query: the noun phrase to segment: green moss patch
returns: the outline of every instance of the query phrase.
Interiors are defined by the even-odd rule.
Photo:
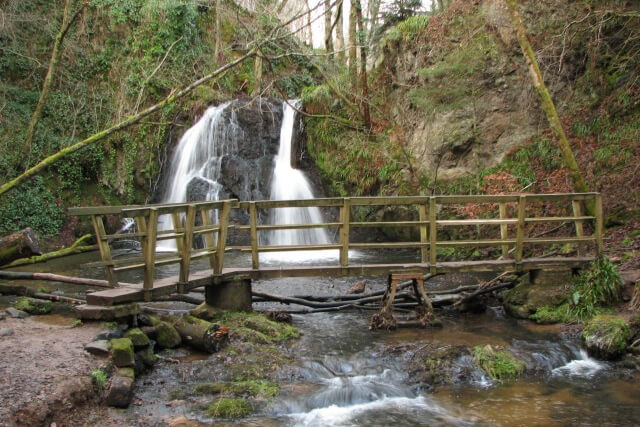
[[[213,383],[202,383],[197,385],[194,389],[195,394],[207,394],[214,395],[218,394],[236,396],[245,396],[269,398],[274,397],[278,394],[280,390],[279,385],[273,382],[265,380],[248,380],[246,381],[223,382]]]
[[[522,361],[518,359],[510,352],[494,346],[488,345],[483,346],[477,346],[473,348],[473,354],[474,362],[488,375],[492,378],[498,380],[504,380],[514,378],[520,376],[524,371],[526,364]]]
[[[174,348],[180,345],[181,341],[181,338],[179,334],[173,326],[166,322],[161,322],[156,325],[156,340],[159,346],[166,348]]]
[[[610,315],[598,315],[588,322],[583,331],[581,337],[590,354],[597,357],[611,360],[619,357],[625,352],[628,342],[634,334],[624,320],[618,317]]]
[[[126,338],[119,338],[110,340],[111,348],[111,357],[115,366],[122,367],[126,367],[135,365],[134,353],[134,349],[133,344],[130,339]]]
[[[132,342],[135,348],[142,348],[147,346],[150,344],[150,340],[144,332],[138,328],[135,328],[128,330],[123,337],[131,339]]]
[[[252,408],[250,404],[243,399],[235,398],[229,398],[223,397],[210,403],[207,410],[208,415],[213,417],[228,418],[239,418],[244,417],[252,413]]]
[[[294,327],[290,325],[272,321],[262,314],[249,312],[224,312],[215,315],[212,321],[229,326],[232,339],[238,339],[244,342],[259,344],[274,344],[300,337],[299,331]]]
[[[51,312],[53,305],[50,301],[39,300],[31,298],[23,297],[18,300],[15,305],[16,309],[35,315],[47,314]]]

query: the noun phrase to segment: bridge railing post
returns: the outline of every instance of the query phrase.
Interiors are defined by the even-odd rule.
[[[185,284],[189,281],[191,253],[193,246],[193,236],[195,224],[195,220],[196,208],[192,203],[187,206],[184,223],[182,239],[177,238],[179,254],[180,256],[180,267],[178,287],[178,293],[185,293]],[[174,225],[174,229],[178,229],[180,225],[180,216],[174,213],[173,217]]]
[[[106,233],[103,220],[102,215],[92,215],[91,217],[96,235],[96,240],[101,257],[102,260],[105,264],[106,277],[108,282],[111,287],[115,287],[118,283],[112,260],[110,248],[108,240],[106,240]]]
[[[500,224],[500,235],[502,242],[508,239],[508,224]],[[507,219],[507,214],[506,205],[504,202],[499,202],[499,216],[501,220]],[[509,245],[504,243],[501,247],[502,253],[502,258],[508,258],[509,252]]]
[[[583,231],[583,221],[576,218],[583,216],[582,202],[578,200],[571,200],[573,216],[577,219],[574,222],[576,237],[578,238],[582,238],[584,234]],[[583,249],[584,245],[579,242],[577,244],[577,250],[578,256],[582,256],[584,253]]]
[[[515,260],[517,268],[521,264],[523,255],[523,247],[525,228],[526,206],[526,196],[521,195],[518,200],[518,213],[517,224],[516,241]]]
[[[428,247],[427,249],[428,241],[428,226],[427,221],[428,219],[427,206],[425,203],[421,203],[418,208],[419,210],[419,218],[420,224],[419,228],[420,232],[420,241],[421,245],[420,249],[421,259],[421,263],[426,263],[428,259]]]
[[[214,273],[219,275],[222,271],[224,263],[224,257],[227,238],[228,232],[229,220],[229,216],[231,208],[231,201],[225,201],[223,205],[222,210],[219,216],[219,227],[217,239],[216,258],[216,262],[214,268]]]
[[[429,252],[430,274],[436,274],[437,254],[437,212],[436,197],[432,195],[429,199]]]
[[[348,266],[349,246],[350,225],[351,203],[350,198],[343,198],[343,204],[340,208],[341,227],[340,230],[340,242],[341,246],[340,253],[340,265],[344,267]]]
[[[149,214],[146,226],[146,234],[143,238],[144,258],[145,263],[144,270],[144,280],[143,284],[144,296],[145,301],[151,301],[151,291],[153,287],[155,271],[155,261],[157,237],[158,217],[158,212],[157,208],[149,208]]]
[[[598,257],[602,256],[603,252],[603,214],[603,210],[602,195],[598,193],[595,196],[595,226],[596,248],[596,253]]]
[[[257,228],[257,222],[258,218],[256,205],[253,201],[249,203],[249,208],[250,230],[251,249],[252,261],[252,268],[255,270],[259,269],[258,237]]]

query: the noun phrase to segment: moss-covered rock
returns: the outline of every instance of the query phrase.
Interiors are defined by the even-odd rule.
[[[474,361],[478,366],[482,370],[493,379],[500,380],[510,379],[520,376],[524,371],[526,364],[522,361],[518,359],[510,352],[499,347],[488,345],[483,346],[477,346],[473,348],[473,355]]]
[[[258,344],[274,344],[300,337],[299,331],[294,326],[287,324],[272,321],[262,314],[251,312],[221,312],[214,316],[212,320],[228,326],[231,332],[232,338],[237,338],[243,341]]]
[[[223,382],[213,383],[205,383],[197,384],[194,389],[195,394],[204,395],[212,395],[219,394],[235,396],[246,396],[268,398],[274,397],[279,394],[280,389],[278,384],[267,380],[248,380],[244,381]]]
[[[631,330],[624,320],[618,317],[610,315],[597,315],[587,323],[581,335],[582,340],[586,347],[589,354],[596,357],[608,360],[612,360],[618,358],[625,352],[628,342],[633,335]]]
[[[146,334],[139,328],[134,328],[127,331],[124,335],[125,338],[129,338],[133,344],[136,349],[140,349],[146,347],[150,344],[150,341]]]
[[[224,311],[221,309],[210,305],[204,302],[191,311],[191,315],[198,318],[206,320],[211,320],[218,315]]]
[[[552,308],[563,304],[567,299],[567,294],[570,283],[564,278],[555,283],[545,283],[529,281],[527,278],[523,278],[514,288],[504,292],[504,297],[503,302],[505,310],[510,316],[518,318],[527,319],[542,307]]]
[[[134,353],[134,349],[132,341],[128,338],[118,338],[110,340],[111,348],[111,357],[113,362],[115,366],[120,367],[129,367],[134,366],[135,362]]]
[[[150,347],[148,347],[135,353],[135,357],[142,362],[145,366],[150,367],[154,366],[157,361],[157,357],[154,353]]]
[[[210,403],[207,410],[208,415],[213,417],[228,418],[242,418],[252,413],[252,407],[246,400],[239,398],[229,398],[223,397]]]
[[[52,310],[53,306],[52,302],[48,301],[25,297],[22,297],[16,302],[15,307],[17,309],[28,313],[34,315],[49,314]]]
[[[170,324],[164,321],[156,324],[156,340],[159,346],[166,348],[174,348],[180,345],[181,341],[181,337],[174,327]]]

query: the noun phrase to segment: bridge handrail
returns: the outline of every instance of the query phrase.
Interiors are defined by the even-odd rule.
[[[576,244],[580,256],[586,243],[595,242],[596,254],[602,254],[602,233],[603,229],[602,198],[599,193],[568,193],[564,194],[531,194],[375,197],[327,198],[302,200],[268,201],[247,201],[229,200],[163,204],[69,208],[69,215],[86,215],[91,217],[109,283],[117,286],[116,271],[143,267],[145,298],[149,297],[154,282],[155,266],[172,263],[180,263],[179,283],[185,284],[189,279],[190,260],[208,256],[214,274],[221,274],[224,264],[224,252],[235,250],[251,253],[252,269],[260,269],[259,254],[264,252],[310,250],[340,250],[339,262],[342,267],[349,266],[349,249],[413,248],[420,250],[420,261],[435,273],[437,261],[437,249],[441,247],[470,247],[491,246],[501,248],[502,256],[507,258],[512,254],[517,266],[523,262],[524,245]],[[337,221],[314,224],[259,224],[259,210],[293,207],[312,207],[339,208],[339,217]],[[339,231],[339,242],[331,244],[289,245],[266,245],[260,243],[259,233],[277,230],[304,229],[310,228],[333,228]],[[420,241],[359,243],[351,242],[349,230],[353,228],[377,227],[404,227],[419,228]],[[388,221],[351,221],[352,209],[359,206],[405,205],[418,207],[418,220]],[[459,204],[498,204],[499,218],[446,219],[438,218],[439,206]],[[496,226],[500,227],[500,239],[487,238],[474,240],[438,240],[438,228],[473,226]],[[526,225],[549,222],[574,223],[575,236],[564,237],[526,236]],[[527,206],[538,202],[570,202],[573,215],[541,217],[527,216]],[[142,257],[112,260],[110,242],[125,238],[140,238],[142,245]],[[106,233],[103,220],[104,215],[116,215],[135,218],[138,230],[134,233]],[[227,245],[227,235],[230,230],[249,233],[250,245],[233,246]],[[232,209],[248,211],[249,225],[228,224]],[[177,250],[166,253],[157,253],[157,241],[175,239]],[[158,230],[159,215],[171,215],[172,229]],[[194,236],[204,235],[205,249],[193,249]],[[584,215],[584,202],[593,203],[595,215]],[[593,233],[585,236],[584,223],[594,221]],[[514,218],[507,215],[507,205],[515,205],[517,214]],[[509,234],[509,226],[515,226],[515,236]],[[214,216],[218,218],[218,224],[211,223]],[[196,215],[202,223],[196,226]]]

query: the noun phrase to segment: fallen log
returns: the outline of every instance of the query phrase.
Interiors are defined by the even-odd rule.
[[[0,270],[0,279],[11,280],[39,280],[50,281],[82,285],[101,287],[111,287],[107,281],[105,280],[92,279],[58,275],[50,273],[17,272],[13,271]]]
[[[180,335],[183,343],[202,351],[210,353],[214,353],[220,350],[224,344],[228,341],[228,328],[194,317],[190,315],[186,315],[179,318],[173,325]]]
[[[87,302],[82,299],[69,297],[47,293],[37,291],[26,286],[18,285],[0,284],[0,294],[11,295],[24,296],[58,302],[63,302],[77,305],[84,304]]]
[[[183,302],[191,304],[198,305],[202,304],[206,300],[204,298],[200,298],[193,296],[182,294],[173,294],[171,295],[159,296],[152,299],[152,301],[172,301]]]
[[[90,238],[92,234],[86,234],[78,239],[69,247],[60,249],[60,250],[50,252],[40,255],[27,258],[22,258],[14,260],[6,265],[2,265],[2,268],[14,267],[22,265],[33,264],[74,254],[96,250],[98,245],[80,245],[86,240]]]
[[[0,265],[4,265],[10,263],[15,260],[41,254],[38,238],[30,228],[26,228],[4,237],[0,238]]]

